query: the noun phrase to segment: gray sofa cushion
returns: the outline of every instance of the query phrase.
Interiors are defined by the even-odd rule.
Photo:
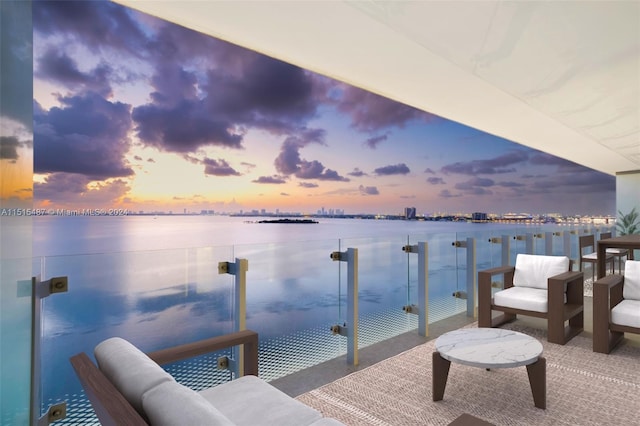
[[[174,381],[162,383],[145,392],[142,398],[142,404],[151,426],[176,426],[180,425],[207,426],[234,426],[232,422],[198,393]]]
[[[148,390],[164,382],[174,381],[173,377],[166,372],[155,362],[129,342],[121,338],[115,337],[102,342],[93,350],[96,360],[100,369],[136,410],[145,418],[142,406],[142,396]]]
[[[239,426],[258,426],[262,425],[269,426],[293,426],[308,425],[322,418],[320,412],[294,399],[262,380],[254,376],[245,376],[200,392],[200,394],[235,424]]]

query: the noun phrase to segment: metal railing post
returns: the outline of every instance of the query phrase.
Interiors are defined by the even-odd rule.
[[[346,320],[343,325],[335,325],[331,327],[331,331],[335,334],[339,334],[347,337],[347,363],[350,365],[358,365],[358,318],[359,314],[358,307],[358,249],[354,248],[348,248],[346,252],[332,252],[330,256],[333,261],[340,261],[347,262],[347,311]]]
[[[563,242],[563,247],[565,255],[571,259],[571,235],[577,233],[574,231],[564,231],[563,234],[564,239]],[[578,253],[578,258],[580,257],[580,253]]]
[[[406,313],[418,314],[418,334],[425,337],[429,336],[428,321],[429,314],[428,299],[428,244],[425,242],[420,242],[416,245],[408,245],[403,247],[403,251],[410,253],[418,253],[418,274],[417,278],[418,282],[418,296],[417,307],[410,305],[404,306],[403,309]]]
[[[454,241],[453,246],[460,248],[466,248],[466,260],[467,264],[466,271],[466,289],[467,311],[467,316],[477,318],[477,295],[476,286],[477,277],[476,254],[476,244],[474,238],[469,237],[464,241]]]
[[[236,258],[235,263],[227,262],[219,262],[218,267],[219,274],[227,273],[235,276],[234,283],[234,331],[239,331],[246,330],[246,274],[248,270],[248,260]],[[244,375],[244,354],[240,347],[237,346],[232,349],[233,359],[229,366],[235,377],[240,377]]]
[[[40,410],[42,402],[42,394],[40,389],[42,352],[41,349],[42,325],[42,299],[51,296],[52,294],[68,292],[68,277],[64,276],[60,277],[55,277],[41,282],[40,276],[32,277],[32,344],[31,365],[32,373],[31,396],[31,423],[38,426],[45,426],[62,419],[66,418],[66,410],[67,406],[66,401],[53,405],[49,406],[46,413],[40,417]]]
[[[506,266],[510,264],[510,240],[508,235],[502,235],[501,239],[502,247],[501,246],[502,254],[502,265],[500,266]]]
[[[475,318],[477,315],[476,309],[477,303],[477,293],[476,289],[477,287],[476,282],[477,278],[476,255],[476,243],[474,238],[467,238],[467,274],[466,272],[467,295],[473,295],[473,297],[467,297],[467,316],[472,316]]]

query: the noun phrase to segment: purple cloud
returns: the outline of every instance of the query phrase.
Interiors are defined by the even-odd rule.
[[[162,72],[153,77],[153,84],[157,87],[162,87],[162,91],[157,91],[150,94],[154,102],[134,108],[132,117],[137,124],[136,128],[138,136],[144,144],[169,152],[186,153],[194,152],[205,146],[221,146],[231,148],[241,148],[243,136],[227,118],[220,114],[216,115],[208,108],[206,100],[198,99],[197,94],[197,79],[193,73],[187,72],[178,66],[173,67],[165,66]]]
[[[59,1],[43,1],[34,3],[32,8],[33,22],[33,29],[44,36],[61,35],[84,44],[92,51],[107,49],[115,49],[124,51],[137,57],[141,56],[146,50],[148,40],[143,31],[132,17],[136,12],[130,13],[130,9],[121,6],[110,2]]]
[[[368,186],[366,187],[362,185],[360,185],[358,189],[362,195],[379,195],[379,192],[377,188],[375,187]]]
[[[50,47],[37,61],[36,76],[45,80],[55,83],[62,84],[71,89],[82,89],[95,92],[105,97],[111,95],[112,91],[109,80],[110,80],[112,71],[108,64],[101,63],[88,73],[81,72],[78,68],[76,62],[64,52]]]
[[[467,181],[459,183],[455,185],[456,189],[467,190],[477,187],[490,187],[495,185],[495,183],[492,179],[484,178],[480,178],[476,177]]]
[[[59,97],[62,107],[54,107],[47,111],[43,110],[38,103],[34,104],[34,172],[41,173],[63,172],[82,174],[94,180],[102,180],[114,177],[130,176],[134,173],[125,159],[125,155],[129,150],[131,143],[128,137],[128,132],[131,127],[130,106],[119,102],[110,102],[95,93],[88,93],[82,96]]]
[[[369,138],[365,141],[365,143],[369,148],[373,149],[377,148],[377,145],[384,141],[388,140],[388,135],[386,134]]]
[[[256,183],[265,184],[282,184],[286,183],[286,179],[283,178],[279,176],[262,176],[257,179],[252,181],[252,182]]]
[[[374,173],[379,176],[396,175],[402,174],[403,175],[410,173],[410,169],[405,163],[400,163],[395,165],[390,165],[374,169]]]
[[[231,167],[227,161],[222,159],[215,160],[215,159],[206,158],[202,161],[205,165],[205,175],[224,176],[240,176],[241,174]]]
[[[348,173],[349,176],[357,177],[368,176],[367,173],[363,172],[363,171],[356,167],[352,172]]]
[[[521,183],[510,181],[506,181],[504,182],[499,182],[497,185],[508,188],[520,188],[526,186],[522,183]]]
[[[437,116],[418,110],[414,108],[364,90],[352,86],[342,85],[340,88],[340,94],[336,100],[338,110],[350,116],[352,121],[352,126],[359,131],[368,132],[373,132],[392,127],[398,127],[402,128],[410,122],[415,121],[423,121],[428,122],[438,118]]]
[[[573,167],[568,167],[565,172],[560,172],[555,176],[542,178],[535,181],[531,187],[534,190],[544,193],[550,192],[552,188],[554,193],[562,191],[571,194],[585,192],[593,193],[598,192],[608,192],[615,191],[615,177],[596,171],[584,168],[574,171]]]
[[[427,177],[427,182],[433,185],[436,185],[445,184],[445,182],[442,178],[438,177],[429,177],[428,179]]]
[[[435,174],[435,170],[434,172],[431,168],[426,168],[428,169],[425,169],[424,173],[431,174]]]
[[[204,146],[221,146],[231,148],[242,148],[244,134],[248,128],[262,129],[277,135],[299,133],[299,129],[304,128],[307,120],[315,116],[318,102],[315,97],[314,80],[310,73],[298,67],[178,26],[165,24],[158,20],[159,29],[151,41],[152,65],[156,71],[149,82],[154,88],[150,102],[134,109],[133,116],[140,139],[146,144],[165,151],[182,153],[193,152]]]
[[[525,151],[515,151],[487,160],[474,160],[467,162],[457,162],[443,167],[441,171],[446,174],[464,174],[468,175],[485,174],[497,174],[515,172],[513,165],[526,162],[530,157]]]
[[[67,203],[80,204],[86,207],[107,206],[112,205],[124,196],[131,189],[124,180],[119,179],[105,183],[99,183],[96,187],[88,188],[87,185],[92,179],[84,175],[71,173],[51,173],[45,179],[45,183],[34,182],[34,198],[41,200],[45,200],[62,205]]]
[[[467,181],[458,183],[455,186],[456,189],[463,191],[468,195],[485,195],[492,194],[492,190],[486,189],[495,185],[495,183],[493,180],[485,178],[480,178],[476,177]]]
[[[450,190],[445,189],[443,190],[441,190],[439,194],[438,193],[439,197],[444,198],[457,198],[462,196],[459,194],[454,194],[449,191]]]
[[[31,141],[20,141],[17,137],[13,136],[0,136],[0,160],[9,160],[15,162],[19,157],[18,148],[26,146],[31,146]]]
[[[304,188],[315,188],[319,187],[319,185],[311,182],[301,182],[297,185]]]
[[[349,181],[349,179],[341,176],[335,171],[327,168],[320,162],[316,160],[308,161],[300,157],[300,149],[311,143],[319,143],[324,144],[324,131],[319,132],[307,132],[299,136],[290,136],[283,142],[280,153],[274,161],[275,168],[281,175],[293,175],[301,179],[314,179],[330,181]]]

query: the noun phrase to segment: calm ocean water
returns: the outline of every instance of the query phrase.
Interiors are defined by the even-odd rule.
[[[480,224],[457,222],[432,222],[350,219],[318,219],[319,223],[310,225],[290,224],[259,224],[245,222],[260,220],[255,218],[220,216],[78,216],[74,217],[56,216],[41,216],[33,218],[33,256],[43,256],[140,251],[199,247],[313,241],[321,240],[395,236],[413,234],[460,232],[482,232],[488,230],[513,230],[517,225],[493,224]],[[556,225],[544,225],[550,229],[556,229]]]

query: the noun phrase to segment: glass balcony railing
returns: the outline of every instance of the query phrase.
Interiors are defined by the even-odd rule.
[[[347,287],[349,263],[331,260],[331,253],[357,248],[357,346],[361,348],[418,329],[418,316],[407,312],[406,306],[419,306],[419,257],[402,247],[427,243],[427,276],[428,324],[466,312],[473,317],[477,271],[514,262],[518,253],[550,254],[559,255],[568,253],[576,261],[578,234],[597,231],[587,228],[566,229],[518,228],[511,226],[499,231],[492,230],[463,233],[437,233],[298,242],[47,257],[33,259],[34,276],[45,278],[64,276],[68,277],[68,291],[38,300],[40,308],[36,315],[40,331],[36,370],[38,411],[42,416],[51,405],[66,402],[67,416],[56,424],[99,424],[69,363],[69,357],[81,351],[93,356],[93,349],[100,341],[113,336],[124,337],[146,352],[227,333],[243,327],[258,331],[260,338],[259,364],[261,378],[270,381],[348,353],[348,336],[330,332],[334,325],[350,327]],[[222,355],[233,357],[232,352],[214,354],[164,367],[179,381],[197,390],[230,380],[234,374],[217,368],[217,358]],[[219,262],[233,262],[239,259],[247,259],[245,318],[239,318],[237,277],[219,271]]]

